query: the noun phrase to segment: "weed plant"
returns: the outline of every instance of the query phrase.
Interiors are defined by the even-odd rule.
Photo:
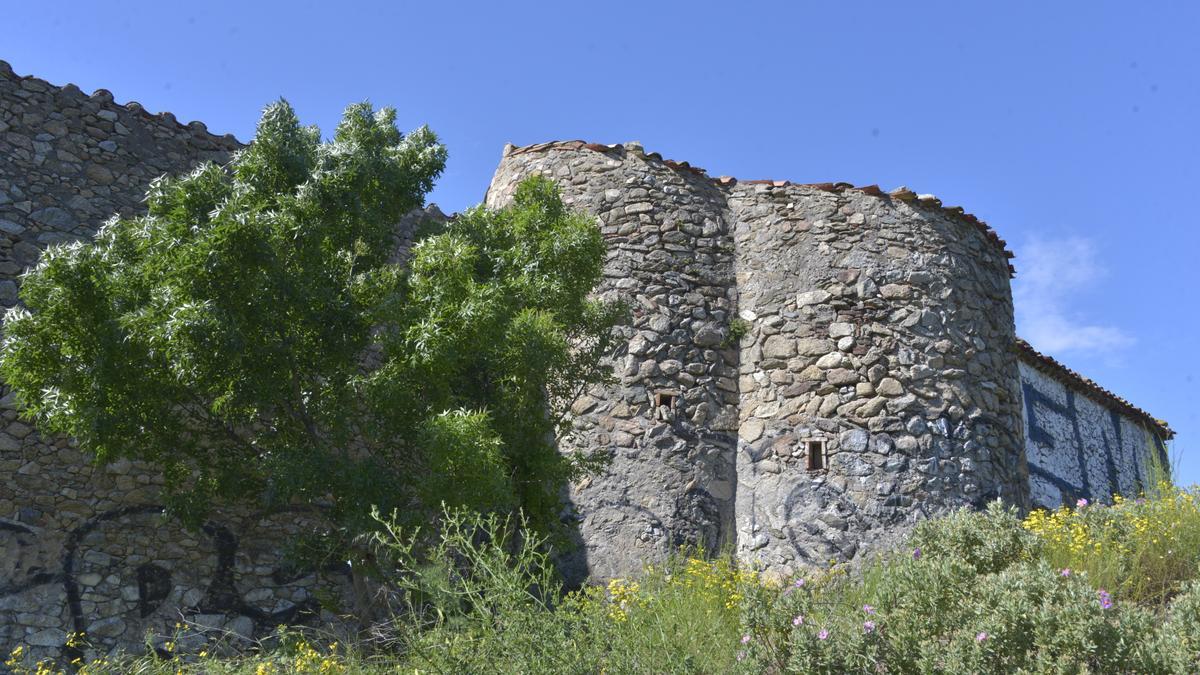
[[[1036,512],[1024,517],[996,502],[983,512],[962,511],[917,525],[906,545],[854,568],[838,565],[786,579],[767,578],[722,556],[710,559],[680,555],[634,579],[620,579],[566,593],[554,575],[550,546],[517,520],[459,512],[448,513],[435,532],[403,531],[387,518],[373,543],[385,576],[389,621],[349,641],[309,631],[288,630],[252,650],[236,652],[210,645],[201,651],[160,656],[100,656],[79,645],[88,657],[73,664],[32,662],[20,647],[6,664],[14,673],[213,673],[233,675],[299,673],[835,673],[1192,673],[1200,662],[1200,518],[1196,492],[1161,484],[1144,498]]]

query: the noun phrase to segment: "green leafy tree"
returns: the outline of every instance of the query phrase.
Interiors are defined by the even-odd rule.
[[[587,299],[600,277],[605,245],[594,222],[566,211],[552,182],[536,178],[521,184],[511,207],[496,212],[478,208],[449,223],[428,228],[398,264],[396,223],[422,201],[445,164],[446,151],[425,127],[403,136],[395,127],[394,110],[349,106],[333,138],[323,143],[316,127],[301,127],[291,107],[283,101],[266,108],[253,142],[226,166],[205,164],[184,177],[160,179],[150,186],[145,217],[110,220],[93,242],[51,246],[21,283],[22,302],[6,316],[0,373],[43,432],[70,434],[101,463],[125,456],[162,468],[168,508],[193,524],[220,500],[252,500],[267,508],[308,503],[329,516],[331,538],[342,542],[371,528],[371,506],[417,521],[446,505],[484,510],[524,509],[535,528],[552,531],[562,483],[588,466],[588,458],[558,452],[555,440],[565,431],[564,412],[582,389],[607,378],[602,362],[619,309]]]

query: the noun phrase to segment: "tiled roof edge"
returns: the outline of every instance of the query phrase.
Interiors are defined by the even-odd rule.
[[[606,154],[634,150],[646,158],[659,161],[673,169],[704,177],[722,187],[731,187],[737,184],[762,184],[778,187],[796,186],[813,188],[834,193],[852,190],[883,199],[897,199],[913,205],[939,211],[943,215],[968,224],[978,229],[991,244],[1000,250],[1008,260],[1015,257],[1005,241],[987,223],[958,206],[943,206],[941,200],[932,195],[924,194],[919,195],[905,187],[900,187],[886,193],[877,185],[855,186],[849,183],[796,183],[784,180],[741,180],[727,176],[711,178],[704,169],[681,162],[665,159],[658,153],[645,153],[639,144],[631,143],[622,145],[591,143],[581,140],[555,141],[519,147],[510,145],[505,148],[505,156],[517,155],[556,149],[575,150],[586,149]],[[1015,268],[1010,263],[1008,267],[1010,276],[1015,275]]]
[[[1016,348],[1020,357],[1033,367],[1054,377],[1058,378],[1099,399],[1103,402],[1146,424],[1160,433],[1164,439],[1170,439],[1175,435],[1166,422],[1135,406],[1131,403],[1051,357],[1038,351],[1029,342],[1017,337]]]
[[[180,130],[189,131],[194,135],[205,138],[234,150],[242,148],[246,146],[232,134],[219,135],[211,133],[203,122],[194,120],[185,124],[179,122],[171,112],[150,113],[137,101],[130,101],[123,104],[115,102],[112,93],[106,89],[96,89],[91,95],[86,95],[75,85],[71,83],[59,86],[36,77],[16,75],[8,61],[0,60],[0,77],[12,78],[18,81],[33,81],[57,92],[69,92],[73,90],[81,96],[86,96],[101,104],[142,116],[147,119],[175,124]]]

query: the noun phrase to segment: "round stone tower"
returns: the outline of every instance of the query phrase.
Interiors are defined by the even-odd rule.
[[[1028,502],[1028,477],[1024,459],[1008,253],[994,233],[972,216],[901,188],[887,195],[876,188],[708,178],[702,170],[645,153],[638,144],[608,146],[572,141],[506,149],[486,199],[491,208],[506,204],[520,178],[536,173],[555,178],[569,207],[597,216],[610,248],[601,295],[629,302],[633,321],[622,329],[627,342],[614,361],[618,383],[588,393],[574,408],[579,431],[568,446],[604,450],[614,458],[607,471],[569,490],[582,542],[569,568],[598,578],[629,574],[680,545],[702,545],[709,551],[732,544],[742,560],[779,575],[853,556],[902,534],[914,521],[963,505],[977,506],[997,497],[1022,506]]]
[[[601,578],[639,573],[643,565],[681,546],[702,546],[711,553],[733,541],[734,458],[738,420],[738,348],[728,331],[735,309],[733,245],[721,190],[701,172],[645,154],[636,143],[613,147],[568,141],[517,148],[508,146],[486,197],[488,207],[506,204],[521,179],[536,172],[556,179],[568,207],[598,216],[609,251],[600,295],[627,302],[632,323],[621,328],[627,341],[614,360],[615,385],[589,392],[573,408],[578,433],[566,442],[569,446],[606,451],[612,458],[606,472],[571,488],[569,497],[583,545],[568,556],[568,576]]]
[[[734,230],[739,318],[747,335],[742,339],[736,508],[737,554],[782,575],[803,567],[854,557],[861,549],[892,541],[909,523],[955,507],[982,504],[997,497],[1023,506],[1027,501],[1028,479],[1024,461],[1008,254],[994,233],[960,209],[945,209],[932,197],[920,198],[903,188],[886,195],[874,187],[723,181]]]

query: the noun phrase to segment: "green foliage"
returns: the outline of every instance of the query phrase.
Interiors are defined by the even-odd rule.
[[[1043,558],[1056,567],[1086,572],[1094,583],[1104,586],[1123,598],[1149,604],[1164,604],[1181,590],[1184,583],[1195,577],[1200,566],[1200,499],[1195,488],[1181,489],[1161,481],[1144,497],[1131,500],[1116,495],[1111,506],[1081,504],[1073,508],[1063,507],[1054,511],[1036,510],[1023,521],[1024,528],[1038,537],[1044,548]]]
[[[741,339],[747,335],[750,331],[752,326],[749,322],[736,316],[731,322],[728,332],[722,343],[723,348],[735,347],[739,345]]]
[[[664,565],[647,568],[638,580],[613,579],[604,587],[592,587],[568,599],[585,622],[589,639],[583,648],[589,655],[590,672],[641,673],[646,672],[665,673],[727,672],[735,666],[733,645],[737,643],[741,589],[756,577],[753,573],[740,569],[729,559],[705,560],[674,555]]]
[[[392,620],[385,631],[392,651],[404,654],[413,664],[437,672],[481,672],[489,664],[521,661],[542,665],[541,671],[549,672],[570,662],[572,655],[560,652],[560,644],[568,638],[550,606],[562,593],[547,553],[548,541],[537,535],[520,519],[447,510],[430,536],[418,530],[405,531],[394,517],[378,518],[382,527],[372,538],[393,591]]]
[[[552,182],[535,176],[519,185],[511,207],[500,211],[473,208],[415,247],[406,293],[407,306],[396,312],[396,320],[384,321],[380,338],[385,364],[366,389],[391,409],[414,410],[417,414],[389,416],[384,437],[427,436],[433,430],[410,428],[411,419],[423,419],[422,410],[470,409],[487,411],[486,425],[459,425],[462,436],[495,437],[511,491],[539,531],[547,531],[558,507],[560,486],[589,465],[590,457],[561,455],[554,440],[569,431],[566,417],[570,404],[586,387],[605,380],[608,374],[599,361],[614,349],[610,329],[624,310],[586,298],[601,278],[605,244],[592,220],[566,212]],[[470,505],[457,494],[470,495],[477,487],[444,473],[451,492],[445,499],[449,504]]]
[[[182,655],[168,660],[100,657],[83,668],[87,673],[324,673],[444,672],[549,673],[765,673],[1192,673],[1200,659],[1200,582],[1193,576],[1166,605],[1140,604],[1109,593],[1082,570],[1065,573],[1045,558],[1046,551],[1010,510],[995,506],[982,513],[963,512],[920,526],[909,546],[852,571],[845,566],[809,571],[799,578],[770,583],[726,560],[676,559],[633,580],[619,579],[564,596],[550,568],[549,544],[518,519],[453,510],[427,530],[404,529],[394,518],[383,519],[372,541],[393,593],[393,622],[379,631],[388,639],[372,646],[290,635],[262,646],[258,654],[219,658]]]
[[[964,510],[960,510],[941,518],[921,522],[914,530],[910,541],[913,549],[934,558],[952,558],[968,564],[975,573],[984,574],[998,572],[1016,561],[1029,560],[1039,555],[1041,543],[1037,536],[1021,528],[1021,521],[1015,509],[1005,506],[999,501],[989,502],[985,514]]]
[[[738,571],[730,562],[676,558],[663,567],[649,568],[638,581],[614,580],[606,587],[592,587],[565,596],[552,570],[546,539],[529,535],[525,523],[492,515],[483,517],[460,511],[445,514],[432,534],[402,530],[390,517],[373,540],[397,595],[390,627],[389,651],[402,655],[407,667],[436,672],[590,673],[595,672],[725,672],[735,664],[727,640],[714,638],[738,633],[738,587],[754,577]]]
[[[322,142],[316,128],[301,126],[289,104],[281,101],[266,109],[253,142],[225,167],[207,164],[183,177],[158,179],[147,193],[147,216],[107,222],[93,243],[51,246],[21,283],[22,307],[6,316],[0,372],[41,430],[72,435],[102,463],[126,456],[161,466],[171,509],[195,524],[217,498],[254,498],[267,507],[299,503],[317,506],[330,515],[337,541],[372,528],[371,506],[420,521],[442,501],[479,510],[525,508],[533,525],[547,531],[553,523],[559,485],[585,466],[585,458],[561,455],[554,446],[572,397],[607,376],[600,364],[618,310],[586,299],[599,278],[605,246],[594,222],[566,212],[552,183],[540,178],[521,184],[512,207],[498,211],[476,210],[428,234],[413,247],[410,267],[395,265],[395,222],[422,202],[444,165],[446,152],[427,128],[401,135],[392,110],[351,105],[331,140]]]
[[[1171,467],[1178,465],[1178,461],[1172,461],[1168,454],[1168,443],[1159,439],[1157,433],[1148,428],[1143,428],[1143,435],[1145,439],[1145,448],[1143,458],[1144,467],[1141,488],[1155,497],[1158,489],[1163,485],[1174,486]]]
[[[1042,539],[1026,530],[1013,511],[994,505],[984,513],[962,512],[918,526],[908,548],[873,563],[859,574],[827,573],[810,575],[801,586],[753,589],[744,608],[751,636],[744,661],[748,673],[771,669],[783,672],[840,673],[844,672],[1043,673],[1078,672],[1188,672],[1182,664],[1196,664],[1200,605],[1193,586],[1165,610],[1124,600],[1080,570],[1065,571],[1048,561]]]
[[[1186,672],[1200,662],[1200,580],[1193,579],[1186,584],[1181,592],[1170,604],[1166,613],[1166,619],[1157,634],[1151,640],[1150,651],[1161,655],[1165,672]]]

